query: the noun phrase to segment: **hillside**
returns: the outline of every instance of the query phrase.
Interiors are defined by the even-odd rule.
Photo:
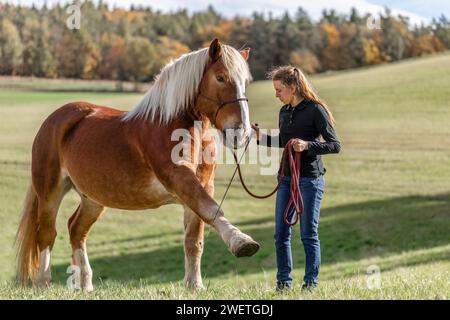
[[[337,122],[336,129],[342,143],[342,152],[338,155],[324,156],[326,184],[319,231],[322,250],[321,286],[312,294],[300,293],[304,258],[297,225],[292,239],[296,287],[286,297],[294,299],[421,299],[448,298],[448,284],[450,265],[450,143],[450,54],[445,54],[375,67],[315,76],[312,83],[334,112]],[[207,291],[195,294],[181,290],[184,270],[182,209],[178,206],[172,205],[142,212],[129,212],[110,209],[94,227],[87,243],[97,291],[88,296],[64,289],[71,255],[67,232],[67,219],[78,206],[78,197],[73,191],[64,199],[58,217],[58,235],[52,256],[54,285],[51,290],[41,293],[15,289],[10,282],[14,274],[14,253],[12,245],[22,203],[28,183],[32,140],[40,124],[51,111],[68,101],[86,100],[119,108],[131,108],[143,94],[14,91],[0,88],[0,260],[0,298],[132,298],[171,299],[188,298],[217,299],[278,299],[284,297],[275,293],[274,199],[256,200],[245,194],[236,178],[223,205],[226,217],[262,244],[261,250],[252,258],[237,259],[232,256],[214,231],[206,229],[202,272]],[[276,128],[280,103],[275,98],[271,81],[260,81],[250,85],[248,89],[252,122],[257,122],[261,128]],[[274,176],[259,176],[260,166],[243,165],[244,175],[251,189],[261,194],[271,190],[275,184]],[[218,165],[215,200],[220,201],[234,169],[233,165]],[[375,267],[381,270],[381,285],[380,289],[369,289],[366,282],[372,279],[365,273]]]

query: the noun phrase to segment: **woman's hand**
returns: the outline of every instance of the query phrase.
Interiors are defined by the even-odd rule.
[[[261,139],[261,135],[259,127],[258,128],[257,124],[251,124],[252,129],[255,131],[255,135],[258,141],[259,140]]]
[[[295,139],[293,143],[293,147],[294,151],[299,152],[301,152],[305,150],[308,150],[309,146],[308,142],[300,139]]]

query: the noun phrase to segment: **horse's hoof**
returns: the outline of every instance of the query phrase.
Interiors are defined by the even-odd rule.
[[[86,286],[82,288],[83,290],[83,292],[88,293],[93,292],[94,290],[93,286],[91,284],[90,286]]]
[[[188,291],[200,293],[198,292],[205,292],[207,288],[202,285],[186,285],[186,288]]]
[[[42,290],[49,289],[51,286],[51,280],[47,279],[39,279],[33,283],[34,288],[39,289],[37,290]]]
[[[254,255],[259,249],[260,245],[249,236],[245,234],[238,230],[234,230],[234,232],[230,239],[229,246],[230,251],[237,257],[246,257]]]
[[[196,291],[203,291],[207,289],[204,287],[201,278],[199,281],[197,278],[193,277],[187,277],[189,278],[185,278],[184,283],[185,287],[187,290],[195,292]]]
[[[257,242],[253,241],[253,242],[244,243],[239,247],[237,249],[235,253],[235,256],[238,257],[248,257],[253,255],[259,250],[260,246]]]

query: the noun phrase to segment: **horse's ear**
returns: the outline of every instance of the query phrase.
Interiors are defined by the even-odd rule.
[[[242,50],[240,50],[240,53],[245,60],[247,61],[249,56],[250,50],[252,50],[248,47]]]
[[[212,61],[215,62],[219,59],[222,54],[222,45],[218,39],[216,37],[211,43],[209,49],[209,56]]]

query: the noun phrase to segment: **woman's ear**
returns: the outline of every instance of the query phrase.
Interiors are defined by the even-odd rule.
[[[290,85],[289,87],[291,94],[295,96],[297,92],[296,91],[296,87],[294,85]]]

